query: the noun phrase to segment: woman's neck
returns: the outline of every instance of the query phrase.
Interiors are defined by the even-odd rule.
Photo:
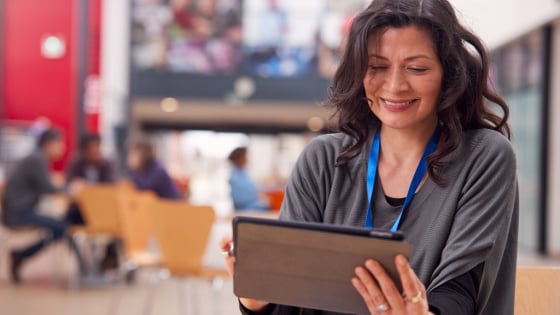
[[[416,165],[423,154],[434,132],[437,125],[437,119],[434,123],[426,124],[421,128],[398,129],[385,126],[381,126],[380,142],[381,140],[381,151],[380,158],[386,163],[393,165]]]

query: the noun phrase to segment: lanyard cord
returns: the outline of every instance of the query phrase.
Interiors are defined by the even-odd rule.
[[[429,155],[436,151],[440,136],[440,126],[438,125],[427,146],[424,152],[415,172],[400,213],[393,225],[391,229],[392,233],[398,230],[405,212],[412,200],[422,180],[427,172],[428,167],[427,158]],[[367,171],[367,191],[369,198],[368,206],[365,225],[366,228],[373,228],[373,194],[379,161],[380,149],[380,131],[378,130],[375,135],[368,160]]]

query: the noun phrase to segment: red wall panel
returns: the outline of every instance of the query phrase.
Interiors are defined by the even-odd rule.
[[[64,131],[68,150],[73,151],[75,142],[76,118],[77,114],[75,100],[77,73],[77,55],[74,19],[74,0],[4,0],[3,51],[2,57],[4,118],[18,120],[33,120],[40,116],[48,117],[54,125]],[[61,59],[46,59],[41,54],[41,40],[48,35],[55,35],[64,38],[66,42],[66,53]],[[62,169],[64,161],[55,164],[56,169]]]
[[[76,30],[78,26],[75,18],[77,1],[69,0],[4,0],[3,50],[2,57],[2,93],[4,108],[4,118],[10,120],[33,120],[40,116],[44,116],[50,119],[54,125],[65,133],[68,152],[64,160],[55,164],[55,169],[61,169],[68,155],[74,148],[76,133],[77,108],[76,101],[76,85],[78,73],[77,64]],[[48,35],[54,35],[62,37],[66,42],[66,53],[61,59],[47,59],[41,55],[41,40]]]

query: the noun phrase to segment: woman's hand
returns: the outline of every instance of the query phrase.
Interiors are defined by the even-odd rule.
[[[226,263],[228,272],[231,278],[233,279],[234,271],[235,256],[233,254],[233,240],[230,235],[226,235],[221,239],[220,244],[220,249],[225,258]],[[256,312],[264,309],[269,303],[267,302],[261,301],[254,299],[244,298],[240,298],[240,303],[246,308],[251,311]]]
[[[228,272],[231,278],[233,279],[234,273],[234,268],[235,258],[232,251],[233,247],[233,240],[231,235],[225,235],[220,241],[220,249],[225,259],[225,260],[227,267]]]
[[[430,314],[427,299],[426,291],[424,286],[415,273],[404,256],[398,255],[395,260],[403,289],[403,295],[399,292],[395,284],[380,264],[373,260],[367,260],[364,267],[357,267],[355,271],[356,277],[352,279],[352,283],[364,300],[369,310],[372,315],[423,315]]]

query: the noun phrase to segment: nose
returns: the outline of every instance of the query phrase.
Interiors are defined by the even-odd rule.
[[[399,92],[407,89],[409,85],[407,80],[406,75],[402,69],[394,68],[389,74],[385,83],[387,91],[392,92]]]

